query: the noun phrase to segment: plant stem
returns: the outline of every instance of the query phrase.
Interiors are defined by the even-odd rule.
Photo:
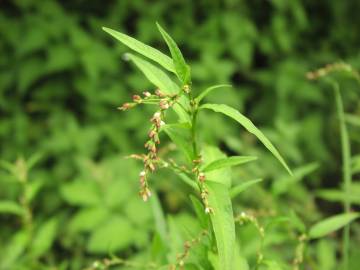
[[[343,104],[339,87],[338,83],[333,82],[335,93],[336,103],[339,120],[340,127],[341,143],[342,150],[343,170],[343,189],[345,194],[344,207],[345,212],[349,213],[351,209],[351,205],[349,199],[350,192],[352,179],[351,178],[351,153],[350,146],[349,137],[345,121]],[[343,269],[346,270],[348,269],[349,261],[349,253],[350,231],[350,225],[346,225],[343,232]]]

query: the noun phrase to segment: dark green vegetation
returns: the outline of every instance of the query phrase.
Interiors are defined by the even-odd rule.
[[[320,269],[357,269],[360,264],[360,225],[356,220],[360,202],[360,185],[358,181],[360,170],[360,88],[358,72],[360,68],[359,1],[232,1],[204,3],[160,1],[156,3],[141,1],[2,1],[0,5],[0,151],[1,155],[0,188],[0,269],[102,269],[113,263],[115,269],[180,269],[183,262],[185,269]],[[128,112],[119,112],[115,108],[144,91],[154,92],[157,87],[187,92],[191,77],[190,91],[196,103],[184,102],[189,106],[190,124],[167,126],[177,122],[178,114],[167,112],[158,152],[177,173],[168,168],[157,169],[148,179],[152,195],[145,204],[139,196],[139,172],[143,170],[143,162],[126,157],[146,153],[143,146],[151,126],[150,120],[158,108],[158,100],[149,100],[150,106],[140,105]],[[140,49],[125,57],[128,48],[101,30],[102,25],[128,34],[174,58],[151,57]],[[199,178],[205,172],[208,195],[202,204],[195,182],[182,166],[190,169],[201,149],[203,160],[195,174]],[[165,71],[178,86],[158,74],[150,79],[143,64],[145,59]],[[157,20],[177,43],[191,71],[192,76],[166,32],[159,33],[155,25]],[[305,76],[309,71],[340,60],[348,64],[335,64]],[[200,94],[211,85],[232,84],[211,90],[205,97]],[[263,134],[242,118],[240,112],[251,120]],[[204,108],[193,118],[200,98]],[[197,144],[193,143],[193,127],[195,117]],[[213,214],[205,214],[205,203],[213,210]],[[292,177],[280,164],[291,167]],[[179,108],[180,119],[187,120]],[[226,104],[234,109],[213,104]],[[264,134],[277,149],[271,147]],[[148,76],[143,75],[133,63]]]

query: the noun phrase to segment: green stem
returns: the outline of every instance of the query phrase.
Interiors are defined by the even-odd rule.
[[[345,194],[344,207],[345,212],[349,213],[351,209],[351,204],[349,200],[352,179],[351,178],[351,154],[349,137],[345,121],[343,104],[339,87],[338,83],[333,83],[334,86],[336,102],[340,126],[341,140],[342,153],[343,167],[343,189]],[[350,225],[346,225],[343,232],[343,269],[346,270],[348,269],[349,259]]]

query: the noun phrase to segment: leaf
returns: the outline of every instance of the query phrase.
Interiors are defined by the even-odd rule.
[[[55,239],[57,230],[58,223],[58,219],[56,218],[52,218],[40,226],[37,231],[31,246],[31,252],[33,256],[38,257],[46,253],[51,247]]]
[[[109,211],[105,208],[101,206],[101,207],[96,206],[94,207],[90,207],[83,209],[79,210],[70,221],[69,226],[70,231],[73,232],[87,232],[91,231],[97,227],[100,224],[105,221],[106,221],[109,216]]]
[[[104,224],[96,229],[91,236],[87,246],[88,251],[95,253],[104,253],[115,252],[125,248],[133,241],[136,232],[132,224],[128,220],[123,217],[118,216],[114,216]]]
[[[204,90],[204,91],[200,93],[198,97],[196,97],[197,104],[198,103],[200,103],[202,99],[206,96],[211,92],[214,90],[221,88],[231,88],[232,86],[233,85],[225,84],[221,84],[219,85],[215,85],[208,88]]]
[[[175,42],[171,37],[160,25],[160,24],[156,23],[159,30],[164,39],[167,44],[171,54],[173,61],[176,73],[178,77],[183,84],[187,84],[190,80],[190,69],[187,65],[180,50]]]
[[[359,213],[343,213],[345,214],[341,214],[330,217],[317,223],[310,228],[309,233],[309,237],[315,239],[313,238],[318,238],[322,237],[339,229],[345,226],[351,222],[359,217],[360,215]]]
[[[99,190],[97,186],[94,182],[77,180],[73,182],[66,184],[61,187],[61,194],[65,201],[72,205],[83,206],[90,206],[99,204],[100,202]]]
[[[249,180],[242,183],[234,187],[230,190],[230,194],[232,200],[234,198],[242,192],[244,191],[253,185],[258,183],[262,181],[264,179],[252,179],[254,180]]]
[[[162,91],[167,94],[176,94],[179,90],[179,86],[175,83],[160,69],[154,65],[147,61],[141,58],[131,54],[127,54],[130,60],[134,62],[137,67],[142,71],[149,81],[159,88]]]
[[[173,61],[170,57],[164,54],[156,49],[141,42],[127,35],[106,27],[101,28],[106,32],[111,35],[118,40],[131,49],[156,62],[166,69],[172,72],[175,72],[175,69]]]
[[[225,185],[228,188],[232,187],[231,186],[231,168],[229,167],[225,167],[210,171],[205,173],[206,179],[210,180],[208,181],[218,182]],[[226,156],[219,148],[212,146],[206,145],[208,146],[203,147],[203,149],[201,155],[203,158],[203,163],[205,167],[216,160],[228,158]]]
[[[30,235],[28,231],[24,230],[21,230],[12,235],[10,239],[7,243],[6,245],[6,249],[2,251],[0,263],[0,269],[14,269],[13,264],[16,264],[16,262],[23,254],[26,249],[27,246],[30,241]]]
[[[195,157],[191,143],[191,134],[190,125],[187,123],[179,123],[177,124],[167,124],[164,126],[162,128],[170,138],[176,145],[185,155],[188,161],[191,162],[195,159]]]
[[[220,263],[222,270],[231,270],[235,269],[232,267],[235,244],[235,229],[232,206],[228,190],[226,186],[222,184],[213,182],[206,181],[206,185],[209,192],[208,198],[210,207],[213,207],[214,213],[210,215],[210,217],[213,227],[216,240]]]
[[[256,136],[264,145],[278,160],[288,172],[292,176],[292,172],[278,151],[267,138],[251,121],[251,120],[246,117],[238,111],[233,108],[223,104],[205,104],[200,107],[200,109],[209,109],[218,112],[222,113],[238,122],[240,124],[248,131]]]
[[[229,167],[247,163],[253,161],[257,159],[257,157],[251,156],[231,156],[233,157],[228,157],[220,159],[218,159],[205,166],[201,169],[203,172],[207,172],[223,168],[225,167]]]
[[[356,192],[356,190],[352,189],[350,189],[350,195],[345,192],[341,190],[335,189],[323,189],[316,192],[316,196],[325,200],[335,202],[343,202],[347,200],[352,204],[355,204],[360,205],[360,192]]]
[[[0,201],[0,213],[7,214],[13,214],[18,215],[20,216],[24,214],[24,209],[18,203],[11,201],[3,200],[5,201]]]
[[[166,239],[168,238],[167,228],[164,214],[159,200],[156,193],[151,197],[150,201],[153,214],[156,226],[157,233],[159,234],[163,242],[166,243]]]
[[[209,215],[206,214],[205,211],[203,204],[196,198],[194,196],[190,195],[190,198],[195,212],[197,217],[200,224],[203,229],[207,229],[209,226]]]

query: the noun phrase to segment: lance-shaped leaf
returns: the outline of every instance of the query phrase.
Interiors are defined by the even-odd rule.
[[[345,214],[341,214],[330,217],[317,223],[310,228],[309,235],[310,238],[319,238],[331,233],[345,226],[351,222],[359,217],[360,215],[359,213],[343,213]]]
[[[257,157],[253,156],[231,156],[233,157],[229,157],[218,159],[212,162],[205,166],[201,169],[203,172],[207,172],[219,169],[226,167],[230,167],[247,163],[253,161],[257,159]]]
[[[169,49],[172,57],[176,73],[181,82],[184,84],[188,83],[190,80],[190,69],[188,65],[186,63],[180,50],[175,42],[167,32],[157,23],[157,26],[160,32],[168,46]]]
[[[199,104],[201,100],[206,96],[213,91],[217,89],[224,88],[231,88],[232,86],[233,85],[226,84],[222,84],[220,85],[215,85],[205,89],[205,90],[198,95],[198,97],[196,97],[196,100]]]
[[[162,91],[167,94],[174,94],[178,92],[179,88],[179,86],[170,79],[167,75],[167,74],[157,67],[151,63],[137,56],[131,54],[127,54],[130,60],[134,62],[137,67],[142,71],[149,81],[159,88]]]
[[[8,214],[23,215],[25,212],[23,208],[18,203],[11,201],[5,200],[7,201],[0,201],[0,214],[3,213]]]
[[[190,162],[195,159],[195,157],[191,143],[191,134],[190,125],[187,123],[180,123],[176,124],[167,124],[162,128],[176,145],[185,155],[186,156],[188,161]]]
[[[230,195],[232,199],[234,198],[242,192],[254,185],[262,181],[262,179],[252,179],[254,180],[249,180],[242,183],[233,187],[230,191]]]
[[[228,188],[224,185],[219,183],[210,181],[206,181],[206,185],[210,194],[208,196],[209,204],[213,209],[214,213],[210,215],[210,216],[214,231],[216,241],[220,264],[222,270],[233,270],[233,260],[235,244],[235,229],[232,206]]]
[[[106,27],[101,28],[109,34],[118,40],[131,49],[144,56],[156,62],[166,69],[172,72],[175,72],[175,70],[173,62],[171,58],[156,49],[141,42],[127,35]]]
[[[200,109],[209,109],[218,112],[222,113],[227,116],[233,119],[243,126],[246,130],[255,135],[263,144],[279,161],[288,172],[292,175],[291,171],[286,163],[278,151],[262,132],[251,122],[251,120],[246,117],[238,111],[233,108],[223,104],[205,104],[200,107]]]

